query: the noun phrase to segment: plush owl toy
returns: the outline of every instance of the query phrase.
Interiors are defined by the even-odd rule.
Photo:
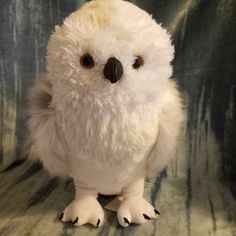
[[[77,226],[89,223],[95,226],[101,226],[104,220],[104,212],[97,199],[99,193],[106,195],[118,195],[120,202],[117,209],[117,217],[121,226],[126,227],[131,223],[142,223],[156,217],[159,213],[156,209],[143,198],[144,184],[145,177],[151,174],[156,174],[167,166],[168,162],[174,157],[180,125],[183,119],[181,100],[175,82],[170,79],[172,72],[171,62],[173,58],[174,48],[171,44],[170,35],[145,12],[136,6],[128,2],[120,0],[94,0],[85,4],[77,11],[68,16],[62,26],[57,26],[50,39],[47,50],[47,72],[44,78],[36,83],[30,93],[30,115],[29,126],[37,155],[51,175],[73,178],[75,187],[75,199],[64,210],[60,218],[64,222],[70,221]]]

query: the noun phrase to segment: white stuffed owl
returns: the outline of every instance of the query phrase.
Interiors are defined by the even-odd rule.
[[[97,199],[98,193],[106,195],[119,195],[120,203],[117,210],[119,224],[126,228],[130,223],[142,223],[155,217],[160,213],[143,198],[145,176],[161,171],[174,156],[177,142],[177,138],[183,117],[181,100],[175,82],[170,79],[172,72],[171,62],[173,58],[174,48],[171,44],[170,35],[145,12],[129,2],[118,0],[95,0],[85,4],[77,11],[67,17],[62,26],[57,26],[50,39],[47,50],[47,72],[44,79],[37,82],[30,92],[30,114],[29,127],[37,155],[47,170],[53,175],[73,178],[76,192],[74,201],[66,207],[59,219],[63,221],[71,221],[77,226],[90,223],[97,227],[102,225],[104,218],[103,210]]]

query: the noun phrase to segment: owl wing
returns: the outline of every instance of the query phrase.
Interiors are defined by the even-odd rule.
[[[153,174],[159,172],[167,166],[171,159],[175,157],[178,138],[180,131],[181,124],[183,123],[184,117],[183,107],[181,98],[175,82],[170,80],[168,84],[167,90],[162,99],[161,103],[162,108],[159,115],[158,130],[156,138],[156,141],[153,146],[149,154],[147,161],[147,174]]]
[[[29,109],[30,117],[28,122],[28,126],[30,131],[30,137],[32,141],[34,150],[36,155],[35,156],[40,159],[44,166],[49,172],[50,174],[58,176],[68,176],[68,169],[66,159],[66,149],[65,142],[61,133],[61,129],[57,122],[56,117],[56,113],[55,109],[51,106],[52,98],[52,85],[49,80],[44,78],[36,82],[29,92],[28,101],[29,99]]]

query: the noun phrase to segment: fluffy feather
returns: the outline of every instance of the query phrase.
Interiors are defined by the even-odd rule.
[[[37,153],[39,158],[50,173],[54,175],[69,176],[79,180],[99,192],[105,194],[111,194],[120,193],[122,189],[130,183],[151,173],[159,171],[166,166],[174,156],[179,128],[183,118],[180,97],[175,82],[171,81],[172,69],[171,62],[174,52],[174,48],[171,43],[170,35],[145,12],[132,4],[121,0],[101,0],[88,2],[80,9],[66,18],[62,26],[56,28],[49,41],[47,53],[47,77],[35,85],[31,92],[31,117],[29,124],[33,141],[37,148]],[[122,63],[124,70],[123,76],[117,83],[113,84],[104,79],[103,69],[109,57],[115,57]],[[96,65],[91,69],[85,69],[80,64],[80,57],[86,53],[90,53],[94,59]],[[144,58],[144,65],[138,69],[131,67],[137,54]]]

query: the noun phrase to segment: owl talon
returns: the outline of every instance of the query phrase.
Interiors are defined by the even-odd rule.
[[[158,210],[154,209],[155,214],[160,215],[160,212]]]
[[[150,220],[151,218],[145,214],[143,214],[143,215],[145,219]]]
[[[76,218],[72,223],[72,224],[76,224],[78,221],[78,217],[76,217]]]
[[[96,227],[98,228],[100,223],[100,219],[98,219]]]
[[[62,219],[64,215],[64,212],[63,214],[62,212],[59,218],[59,220],[63,220]]]
[[[124,219],[125,223],[129,225],[130,223],[127,218],[124,217]]]

